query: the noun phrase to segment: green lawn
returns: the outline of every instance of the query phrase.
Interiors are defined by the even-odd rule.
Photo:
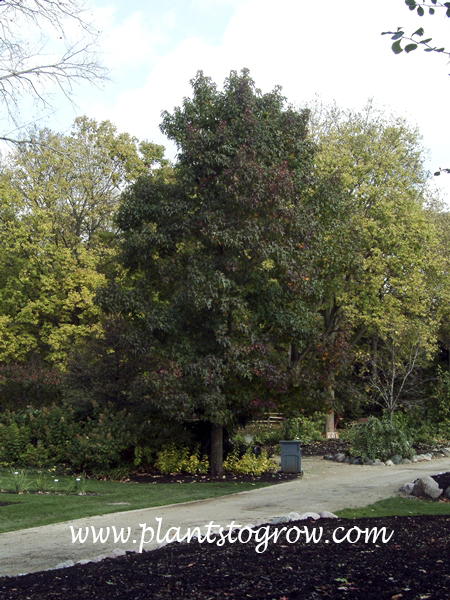
[[[380,501],[362,508],[352,509],[344,509],[336,512],[337,516],[347,518],[373,517],[396,516],[436,515],[450,515],[450,502],[442,502],[422,499],[413,496],[409,497],[395,497]]]
[[[11,478],[7,476],[1,477],[0,486],[4,491],[0,493],[0,509],[2,518],[0,522],[0,533],[97,515],[159,506],[222,496],[266,486],[268,484],[219,482],[172,484],[156,484],[122,483],[108,481],[86,480],[86,495],[79,495],[62,493],[69,485],[73,478],[59,476],[56,485],[50,477],[47,488],[51,493],[39,494],[33,491],[34,486],[30,486],[29,493],[16,494],[12,492]],[[118,502],[128,502],[128,505],[111,505]],[[13,503],[7,506],[2,503]],[[33,481],[32,475],[28,480]]]

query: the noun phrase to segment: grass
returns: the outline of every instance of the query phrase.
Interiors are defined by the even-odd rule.
[[[268,484],[263,483],[205,482],[207,483],[161,484],[124,483],[108,481],[86,480],[86,495],[61,493],[69,488],[74,478],[59,476],[56,485],[53,477],[49,477],[46,485],[47,493],[36,493],[34,485],[28,485],[28,492],[18,494],[13,492],[14,486],[9,475],[1,477],[0,486],[4,491],[0,493],[0,503],[12,503],[0,507],[1,512],[0,533],[93,516],[138,509],[154,507],[222,496],[267,486]],[[130,503],[126,505],[111,505],[118,502]],[[36,478],[29,476],[28,483]]]
[[[412,497],[394,497],[374,503],[365,507],[359,508],[344,509],[336,512],[337,516],[351,519],[367,517],[406,516],[429,515],[450,515],[450,502],[426,500],[410,496]]]

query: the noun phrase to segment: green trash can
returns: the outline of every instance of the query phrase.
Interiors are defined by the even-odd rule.
[[[301,444],[300,440],[292,440],[286,441],[280,440],[281,460],[281,471],[285,473],[297,473],[302,474],[301,449]]]

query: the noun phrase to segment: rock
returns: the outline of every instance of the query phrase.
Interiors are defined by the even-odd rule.
[[[407,458],[403,458],[401,462],[401,464],[412,464],[413,461]]]
[[[424,460],[429,461],[431,461],[433,457],[434,456],[430,453],[428,453],[423,455],[424,459]]]
[[[375,462],[371,459],[366,457],[364,460],[364,464],[367,465],[373,465],[374,463]]]
[[[91,561],[96,563],[99,562],[107,558],[107,556],[103,554],[96,557]]]
[[[299,520],[301,516],[299,513],[295,512],[290,512],[287,516],[289,520],[290,521],[294,521]]]
[[[399,490],[410,495],[412,494],[415,484],[413,483],[405,483]]]
[[[323,458],[325,460],[331,460],[329,461],[335,460],[333,455],[327,454],[328,455],[324,455]]]
[[[450,448],[444,448],[442,449],[441,450],[441,451],[444,455],[446,457],[450,457]]]
[[[444,490],[440,489],[436,481],[429,476],[425,476],[420,478],[414,482],[415,484],[413,489],[412,494],[416,496],[421,496],[430,497],[434,499],[439,498],[442,494]]]
[[[91,562],[89,559],[82,559],[76,562],[78,563],[75,564],[79,564],[82,565],[87,564]]]
[[[126,554],[126,551],[122,548],[115,548],[111,553],[109,556],[109,558],[115,558],[119,556],[122,556]]]
[[[314,520],[318,520],[320,519],[320,515],[317,513],[311,512],[308,512],[301,514],[299,520],[305,520],[309,518],[313,519]]]
[[[418,461],[417,455],[415,456],[410,460],[414,463],[417,463]]]
[[[394,466],[394,462],[390,459],[389,459],[385,462],[385,466]]]
[[[341,453],[337,453],[339,454],[334,455],[334,459],[338,462],[344,462],[346,458],[345,454]]]
[[[372,464],[375,466],[386,466],[386,464],[382,461],[378,459],[375,459],[374,463]]]
[[[360,465],[362,464],[362,458],[360,457],[355,457],[350,460],[351,464]]]
[[[403,457],[402,456],[397,454],[397,455],[392,456],[390,460],[392,461],[392,463],[396,465],[401,463],[403,459]]]
[[[276,524],[285,523],[289,522],[290,519],[286,516],[278,516],[271,519],[270,520],[270,524]]]
[[[322,511],[318,513],[321,518],[330,518],[337,519],[338,517],[334,513],[327,511]]]
[[[56,565],[55,569],[60,569],[74,566],[75,563],[71,560],[66,560],[68,561],[62,562]]]
[[[420,454],[416,455],[416,461],[413,462],[420,462],[424,460],[425,460],[424,456],[423,454]]]
[[[344,461],[343,462],[347,464],[351,464],[349,463],[351,462],[349,457],[345,457]]]
[[[443,494],[443,498],[444,497],[449,500],[450,500],[450,486],[448,487],[447,487]]]

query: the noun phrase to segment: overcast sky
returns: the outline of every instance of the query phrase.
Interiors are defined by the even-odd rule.
[[[386,106],[396,114],[406,116],[412,125],[418,125],[430,154],[429,168],[450,167],[450,65],[446,56],[421,51],[395,56],[390,49],[391,40],[380,32],[403,26],[411,33],[423,25],[427,37],[433,37],[433,42],[450,50],[450,20],[437,10],[435,15],[421,18],[409,11],[402,0],[276,0],[91,0],[95,20],[103,34],[104,62],[112,71],[113,82],[97,91],[87,87],[78,91],[78,110],[62,109],[50,124],[55,130],[64,131],[77,114],[86,114],[98,120],[109,119],[122,131],[165,145],[170,158],[174,157],[174,149],[159,131],[160,112],[180,105],[183,97],[190,94],[189,80],[201,69],[220,85],[231,70],[249,69],[257,86],[266,93],[279,83],[290,103],[301,106],[318,95],[325,102],[337,101],[342,107],[361,108],[371,96],[378,106]],[[450,202],[450,175],[442,175],[435,181],[444,187]]]

